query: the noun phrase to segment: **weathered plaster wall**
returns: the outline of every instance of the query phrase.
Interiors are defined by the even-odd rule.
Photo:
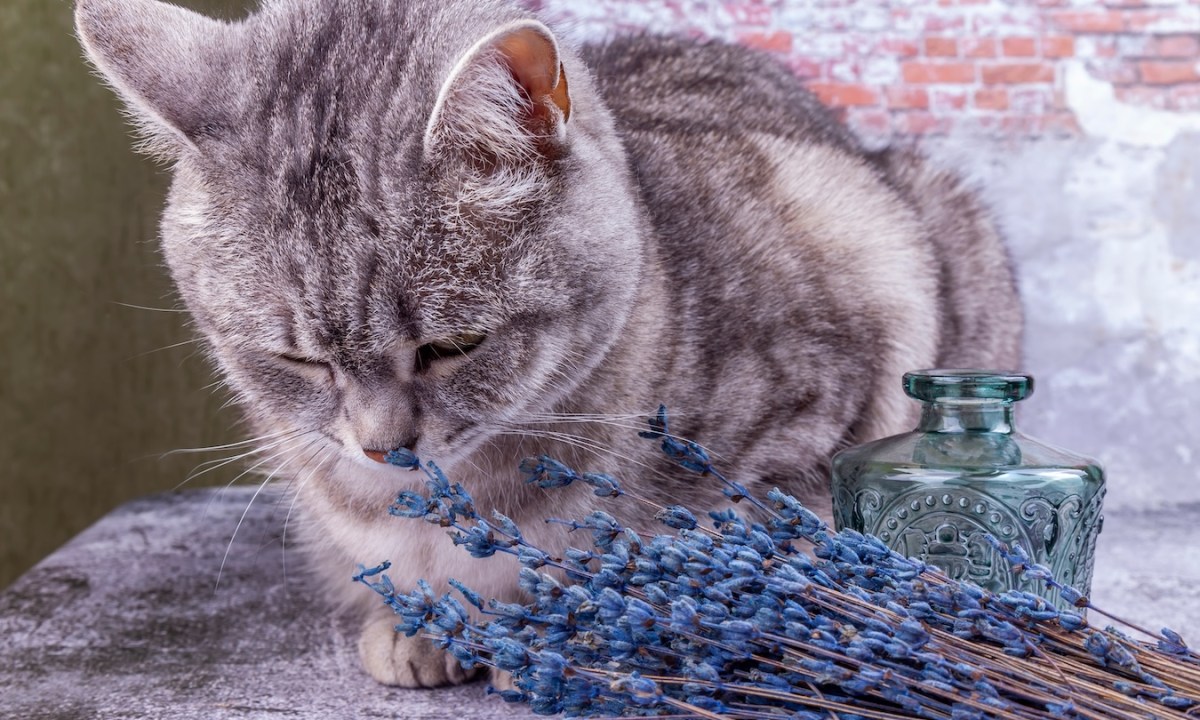
[[[1034,436],[1100,457],[1110,474],[1109,508],[1148,508],[1200,501],[1200,279],[1200,134],[1180,134],[1165,146],[1130,145],[1099,138],[1044,140],[1015,146],[950,139],[944,145],[943,156],[974,171],[1007,230],[1022,285],[1027,318],[1026,367],[1040,382],[1023,415],[1023,427]]]

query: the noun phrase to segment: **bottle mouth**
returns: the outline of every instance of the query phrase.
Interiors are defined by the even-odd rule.
[[[907,372],[903,377],[903,385],[907,395],[922,402],[953,401],[965,403],[992,400],[997,400],[1013,402],[1025,399],[1033,392],[1034,383],[1032,375],[1013,372],[979,369],[930,369]]]

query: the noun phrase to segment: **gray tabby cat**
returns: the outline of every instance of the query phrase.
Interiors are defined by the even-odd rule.
[[[464,679],[456,664],[424,644],[395,635],[391,614],[348,578],[356,563],[391,559],[397,579],[464,579],[485,595],[514,597],[511,565],[474,561],[447,541],[441,529],[389,518],[386,508],[399,490],[419,487],[421,476],[380,462],[385,452],[402,446],[438,463],[486,508],[497,507],[547,545],[564,542],[543,517],[580,517],[594,506],[587,490],[546,492],[524,484],[515,466],[525,456],[546,452],[580,469],[611,471],[644,496],[705,509],[720,504],[715,484],[675,469],[634,432],[661,401],[672,411],[675,432],[706,445],[735,478],[760,493],[779,484],[828,516],[827,460],[838,448],[909,428],[914,405],[899,390],[901,372],[927,366],[1015,367],[1022,321],[1008,257],[983,207],[960,181],[905,151],[869,153],[785,70],[740,48],[645,36],[578,50],[526,12],[494,0],[272,0],[243,22],[223,23],[153,0],[78,0],[77,32],[90,60],[126,103],[149,151],[171,163],[175,174],[161,226],[164,255],[180,294],[263,444],[263,467],[291,482],[311,563],[333,598],[363,614],[360,653],[368,671],[382,683],[427,687]],[[642,508],[616,508],[613,512],[653,526]]]

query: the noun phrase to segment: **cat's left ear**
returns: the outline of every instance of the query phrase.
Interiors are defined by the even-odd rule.
[[[476,43],[457,63],[442,87],[425,133],[425,150],[427,154],[448,144],[466,150],[483,151],[500,161],[520,162],[559,153],[566,144],[571,102],[566,75],[556,39],[543,23],[526,19],[501,28]]]
[[[226,103],[234,83],[229,67],[239,28],[158,0],[76,0],[75,17],[77,34],[89,60],[122,99],[152,152],[173,157],[215,133],[226,121]]]

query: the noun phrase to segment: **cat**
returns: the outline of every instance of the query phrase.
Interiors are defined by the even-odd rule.
[[[916,407],[900,390],[902,372],[931,366],[1013,368],[1019,361],[1022,317],[1010,259],[986,209],[967,184],[908,149],[868,151],[795,77],[766,57],[732,45],[647,35],[576,48],[529,12],[496,0],[270,0],[243,21],[222,22],[154,0],[77,0],[76,32],[92,65],[124,101],[148,152],[171,163],[173,179],[161,225],[162,250],[175,284],[218,368],[260,439],[262,469],[290,483],[311,568],[333,601],[361,616],[360,657],[380,683],[431,687],[468,679],[456,663],[423,641],[397,636],[390,612],[348,579],[356,564],[390,559],[400,581],[463,579],[487,597],[517,598],[513,563],[473,561],[433,526],[390,518],[386,508],[400,490],[421,488],[421,475],[380,462],[398,447],[437,462],[485,507],[507,513],[543,545],[567,541],[543,517],[580,517],[594,506],[587,488],[544,491],[524,483],[516,467],[522,457],[545,452],[581,470],[609,471],[646,498],[703,509],[721,505],[715,484],[674,467],[635,433],[662,402],[671,410],[674,432],[703,444],[731,476],[759,494],[778,485],[829,517],[828,458],[843,446],[910,429]],[[648,510],[619,504],[612,513],[652,529]]]

